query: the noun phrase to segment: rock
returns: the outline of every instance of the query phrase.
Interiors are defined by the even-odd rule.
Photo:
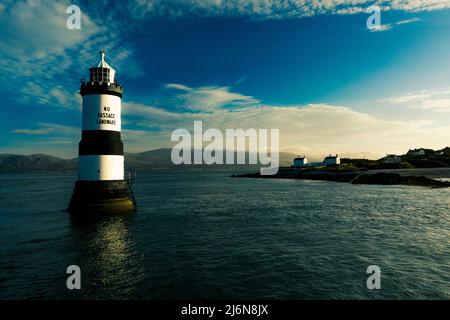
[[[445,182],[436,180],[422,176],[402,176],[396,173],[365,173],[350,171],[346,172],[326,171],[294,171],[282,171],[275,175],[271,176],[261,176],[259,173],[234,175],[231,177],[250,178],[301,179],[314,180],[319,180],[341,182],[345,182],[355,184],[380,185],[406,185],[432,187],[437,188],[450,187],[450,182]]]
[[[395,185],[399,184],[404,185],[423,186],[430,187],[450,187],[450,182],[445,182],[432,179],[422,176],[402,176],[396,173],[377,173],[375,174],[362,174],[356,177],[352,182],[352,184],[367,184],[390,185]]]
[[[399,184],[402,182],[402,178],[403,177],[398,174],[394,173],[377,173],[373,174],[362,174],[356,177],[352,182],[354,184],[370,184],[391,185]]]

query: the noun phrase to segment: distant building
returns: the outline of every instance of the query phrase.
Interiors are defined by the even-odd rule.
[[[398,156],[394,154],[387,154],[387,156],[383,158],[383,162],[387,164],[393,164],[400,163],[402,161],[401,157]]]
[[[426,155],[426,151],[422,148],[420,149],[409,150],[406,155],[409,156],[422,156]]]
[[[294,166],[292,167],[302,167],[307,166],[308,162],[306,156],[301,157],[299,156],[296,158],[295,158],[292,165]]]
[[[325,158],[323,162],[324,165],[327,166],[340,165],[340,159],[338,155],[334,156],[330,155],[326,157]]]
[[[321,162],[308,162],[306,156],[302,156],[304,157],[299,156],[293,160],[292,167],[318,167],[329,166],[340,165],[340,159],[338,155],[334,156],[330,155],[326,157],[325,157],[323,161]]]

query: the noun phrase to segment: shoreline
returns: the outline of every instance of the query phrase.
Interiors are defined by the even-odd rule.
[[[380,185],[402,185],[417,186],[435,188],[446,188],[450,187],[450,182],[437,180],[438,179],[449,179],[450,175],[450,168],[411,169],[387,169],[375,170],[341,169],[338,167],[332,168],[314,169],[285,167],[279,169],[278,173],[272,176],[263,176],[258,173],[235,174],[230,177],[237,178],[249,178],[272,179],[318,180],[323,181],[343,182],[353,184]]]
[[[424,176],[428,178],[437,179],[450,179],[450,167],[443,167],[439,168],[423,168],[401,169],[385,169],[369,170],[369,172],[377,173],[381,172],[382,173],[397,173],[401,175]]]

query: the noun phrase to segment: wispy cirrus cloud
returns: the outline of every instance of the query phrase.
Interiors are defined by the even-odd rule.
[[[0,27],[2,38],[0,45],[1,58],[0,63],[0,79],[2,83],[1,92],[14,93],[13,96],[25,103],[42,104],[52,107],[79,109],[80,101],[75,91],[66,88],[77,88],[79,79],[83,75],[79,70],[79,65],[94,64],[93,56],[100,48],[109,49],[114,48],[115,65],[119,65],[130,56],[129,50],[121,48],[117,43],[121,40],[104,26],[92,20],[87,12],[81,12],[81,29],[69,30],[66,26],[66,20],[69,16],[66,11],[70,3],[63,1],[45,1],[41,0],[25,1],[6,1],[0,9]]]
[[[420,21],[422,19],[415,17],[417,18],[406,19],[408,20],[403,20],[393,23],[396,25],[401,25],[408,24]]]
[[[218,108],[222,108],[228,105],[232,105],[234,108],[251,105],[260,102],[253,97],[234,92],[232,92],[230,87],[224,86],[204,86],[192,88],[185,85],[171,83],[164,86],[168,89],[172,89],[176,91],[174,96],[178,107],[183,110],[198,111],[211,111]]]
[[[74,127],[70,126],[52,123],[38,123],[38,128],[15,129],[11,131],[14,133],[29,135],[47,135],[53,133],[64,136],[70,136],[75,134],[79,135],[79,128]]]
[[[38,129],[16,129],[12,131],[14,133],[30,135],[42,135],[47,134],[55,130],[52,128],[40,128]]]
[[[45,153],[65,158],[72,158],[76,156],[78,150],[77,146],[80,139],[80,128],[56,123],[51,123],[39,122],[32,125],[28,128],[19,128],[11,130],[11,133],[19,138],[14,141],[12,146],[9,144],[0,144],[0,153],[13,153],[26,154]]]
[[[378,26],[374,26],[368,29],[372,32],[379,32],[391,30],[394,26],[408,24],[420,21],[420,19],[418,18],[412,18],[410,19],[397,21],[397,22],[390,23],[386,24],[382,24]]]
[[[440,90],[424,90],[416,92],[409,93],[402,95],[385,99],[379,101],[381,102],[404,107],[410,109],[416,109],[435,112],[438,113],[450,113],[450,88],[446,89]]]
[[[135,18],[142,18],[150,16],[160,16],[169,17],[174,19],[186,17],[244,17],[256,19],[279,19],[309,17],[318,15],[329,14],[335,14],[342,15],[349,14],[364,13],[367,7],[374,4],[379,5],[383,11],[389,11],[398,10],[410,12],[414,12],[440,10],[450,8],[450,1],[446,0],[397,0],[393,1],[381,0],[376,1],[370,0],[319,0],[315,1],[297,0],[271,0],[267,1],[253,0],[231,0],[227,1],[207,0],[194,0],[190,1],[180,0],[167,1],[161,0],[148,1],[144,0],[135,0],[129,3],[129,9]]]

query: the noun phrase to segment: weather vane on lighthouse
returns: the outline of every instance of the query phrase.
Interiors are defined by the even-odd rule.
[[[97,66],[89,68],[89,81],[81,81],[80,92],[82,99],[82,136],[79,146],[79,174],[68,210],[74,213],[106,213],[135,211],[136,207],[130,180],[124,180],[124,161],[123,144],[121,140],[121,100],[124,88],[117,82],[115,75],[116,71],[105,62],[105,50],[100,50],[101,60]]]
[[[101,61],[104,62],[104,60],[106,53],[104,49],[103,48],[100,52],[101,56]]]

